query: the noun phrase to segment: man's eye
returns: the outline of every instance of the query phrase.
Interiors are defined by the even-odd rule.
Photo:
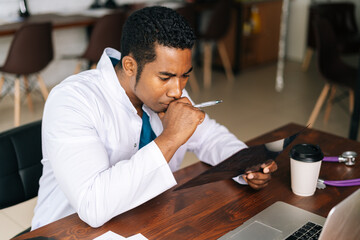
[[[184,74],[183,77],[185,78],[189,78],[190,75],[188,74]]]
[[[170,77],[159,77],[162,81],[166,81],[170,79]]]

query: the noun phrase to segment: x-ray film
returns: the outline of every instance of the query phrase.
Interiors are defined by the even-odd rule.
[[[175,191],[217,181],[221,180],[230,179],[245,173],[249,171],[253,171],[253,172],[261,170],[261,165],[275,159],[302,131],[301,131],[287,138],[282,139],[264,144],[242,149],[233,155],[222,162],[216,165],[180,186],[175,189]]]

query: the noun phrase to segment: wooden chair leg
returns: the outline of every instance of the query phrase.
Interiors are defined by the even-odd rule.
[[[314,50],[311,48],[307,48],[302,64],[302,69],[305,73],[308,70]]]
[[[327,101],[327,104],[324,116],[324,124],[327,124],[331,111],[333,103],[334,97],[336,92],[336,88],[337,87],[333,86],[331,88],[329,97]]]
[[[18,76],[15,80],[14,85],[14,126],[16,127],[20,125],[20,80]]]
[[[313,128],[312,127],[315,122],[322,105],[323,105],[324,102],[329,90],[330,90],[330,84],[326,83],[319,97],[318,98],[314,108],[307,123],[307,125],[309,128]]]
[[[32,112],[34,112],[33,102],[31,96],[30,90],[29,87],[29,83],[28,79],[26,75],[24,75],[24,80],[25,92],[27,100],[29,110]]]
[[[206,88],[210,88],[211,86],[211,81],[212,75],[211,77],[212,69],[212,65],[211,67],[212,61],[212,52],[211,43],[209,42],[204,42],[204,67],[203,65],[204,71],[204,87]]]
[[[228,81],[232,83],[232,81],[233,83],[235,78],[233,73],[232,68],[229,57],[227,53],[227,52],[224,41],[221,40],[217,42],[217,46],[219,51],[222,62],[225,69],[226,74]]]
[[[96,63],[93,63],[90,68],[91,69],[96,69],[97,65]]]
[[[40,86],[40,90],[45,101],[47,100],[48,96],[49,93],[45,83],[41,76],[38,74],[37,73],[37,78],[39,86]]]
[[[353,113],[354,107],[354,92],[351,88],[349,91],[349,109],[350,113]]]
[[[74,74],[76,74],[80,72],[81,70],[82,62],[83,61],[79,60],[75,68]]]
[[[2,75],[0,79],[0,100],[1,98],[2,93],[2,89],[5,79],[6,78]]]
[[[198,93],[199,92],[199,88],[197,80],[194,72],[192,71],[190,74],[189,80],[191,88],[194,93]]]

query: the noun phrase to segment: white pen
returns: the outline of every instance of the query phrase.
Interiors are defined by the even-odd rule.
[[[222,102],[222,100],[214,100],[216,101],[211,101],[205,102],[198,104],[194,105],[194,107],[199,108],[211,106],[218,104]]]

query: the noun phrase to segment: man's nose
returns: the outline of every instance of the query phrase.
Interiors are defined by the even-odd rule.
[[[182,93],[181,81],[180,78],[173,78],[169,86],[168,92],[167,96],[173,98],[177,99],[181,97]]]

